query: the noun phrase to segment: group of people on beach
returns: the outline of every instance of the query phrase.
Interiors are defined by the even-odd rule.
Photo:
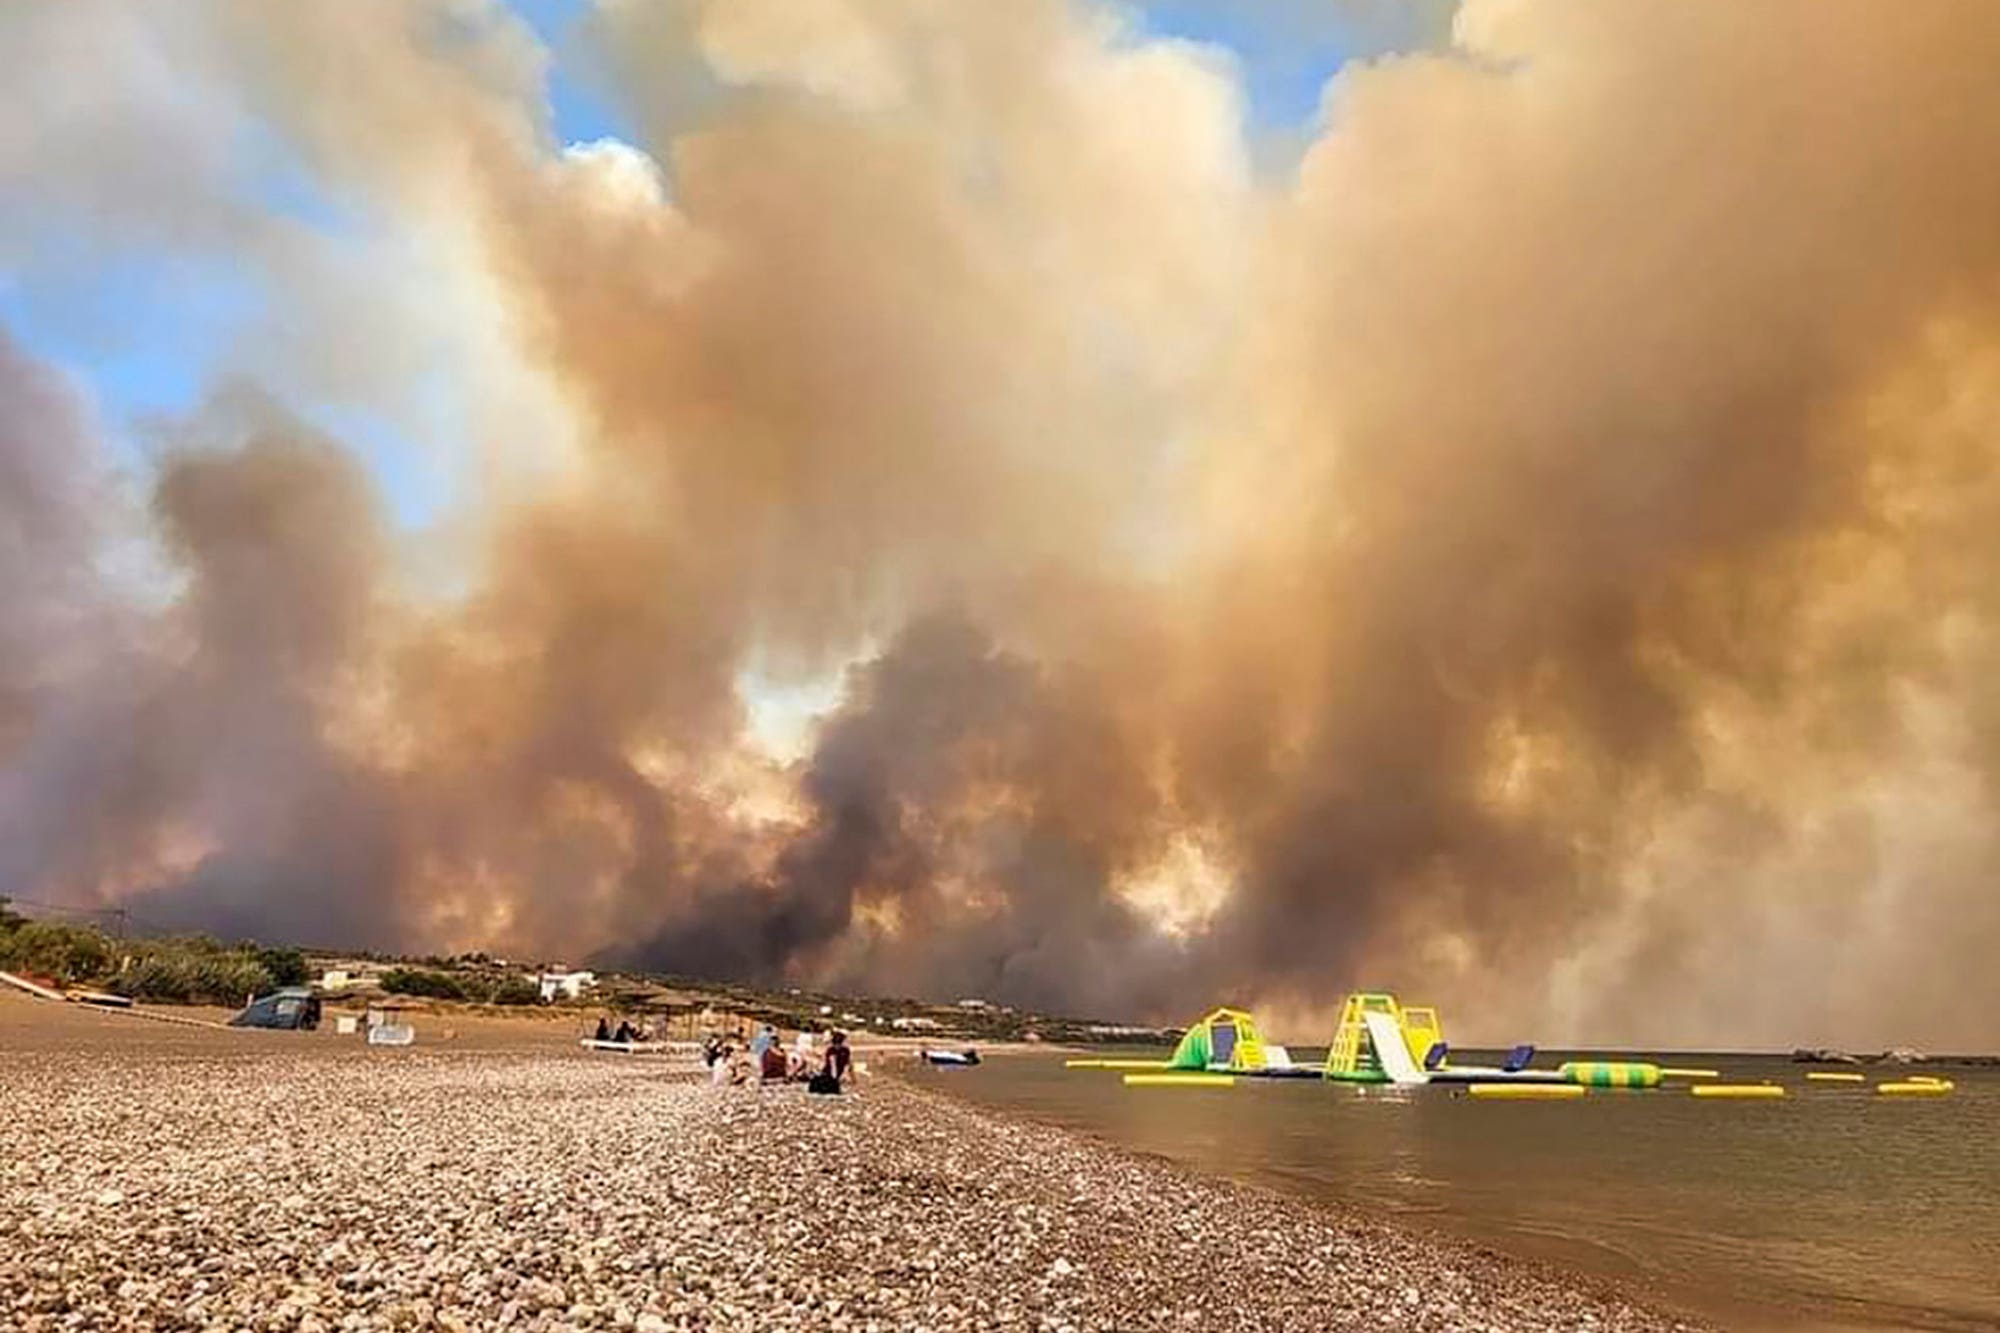
[[[817,1050],[809,1034],[802,1032],[793,1047],[787,1051],[774,1027],[766,1023],[744,1044],[740,1029],[733,1042],[713,1033],[703,1041],[703,1058],[716,1085],[756,1083],[804,1083],[808,1092],[819,1094],[839,1094],[853,1069],[852,1051],[842,1030],[830,1033],[824,1052]]]
[[[631,1043],[650,1039],[650,1033],[635,1027],[629,1020],[621,1018],[616,1029],[612,1029],[607,1018],[600,1016],[595,1029],[594,1040],[604,1042]]]

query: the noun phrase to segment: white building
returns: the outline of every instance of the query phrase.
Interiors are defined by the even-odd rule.
[[[596,985],[596,973],[589,971],[558,971],[543,972],[536,978],[541,998],[545,1003],[565,999],[577,1000]]]
[[[923,1029],[936,1028],[939,1024],[934,1020],[927,1017],[911,1017],[907,1016],[895,1018],[890,1025],[897,1029]]]

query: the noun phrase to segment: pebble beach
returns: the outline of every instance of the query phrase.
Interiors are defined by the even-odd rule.
[[[852,1096],[809,1098],[798,1087],[716,1088],[668,1061],[587,1054],[564,1041],[461,1040],[387,1051],[322,1034],[212,1032],[116,1016],[49,1012],[10,999],[0,1022],[0,1328],[25,1330],[674,1329],[1432,1329],[1691,1330],[1697,1323],[1564,1273],[1398,1226],[1202,1176],[1060,1131],[976,1111],[925,1087],[881,1054]]]

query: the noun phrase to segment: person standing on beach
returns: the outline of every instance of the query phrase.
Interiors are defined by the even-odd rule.
[[[767,1024],[760,1027],[757,1033],[750,1043],[749,1050],[753,1065],[761,1068],[765,1053],[777,1042],[777,1034],[771,1026]]]

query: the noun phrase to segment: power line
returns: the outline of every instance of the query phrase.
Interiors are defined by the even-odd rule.
[[[69,914],[106,916],[124,914],[124,908],[96,908],[79,906],[72,904],[54,903],[8,895],[0,895],[0,900],[12,905]]]
[[[136,925],[144,933],[155,934],[168,933],[162,928],[136,916],[125,906],[91,907],[4,895],[0,895],[0,903],[12,907],[26,908],[39,913],[51,913],[64,916],[100,918],[111,923],[111,931],[119,942],[124,942],[131,928]]]

